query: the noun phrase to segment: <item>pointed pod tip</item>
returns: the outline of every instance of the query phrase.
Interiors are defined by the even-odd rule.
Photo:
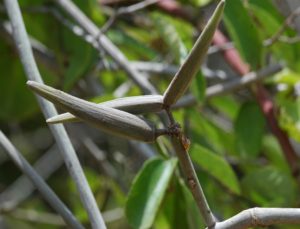
[[[53,117],[49,118],[45,121],[49,124],[53,124],[57,123],[56,116]]]
[[[221,0],[218,5],[217,7],[220,8],[224,8],[226,1],[227,0]]]
[[[34,85],[35,82],[30,80],[29,79],[26,83],[30,88],[33,84]]]
[[[27,86],[31,89],[33,89],[38,88],[41,84],[35,81],[32,81],[30,80],[26,82]]]

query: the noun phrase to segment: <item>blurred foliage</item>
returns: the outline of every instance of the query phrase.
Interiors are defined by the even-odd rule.
[[[198,99],[198,105],[174,111],[174,117],[183,127],[191,142],[190,154],[196,167],[199,178],[213,211],[219,219],[224,219],[252,206],[273,207],[300,207],[299,187],[292,175],[277,140],[272,134],[261,111],[252,94],[246,89],[226,95],[205,100],[205,88],[216,83],[224,83],[223,79],[208,77],[200,70],[189,91]],[[180,174],[179,163],[169,155],[173,155],[172,147],[165,137],[161,138],[157,145],[149,145],[154,152],[160,152],[157,157],[148,159],[145,152],[141,152],[126,141],[100,132],[81,124],[69,124],[68,130],[74,141],[85,172],[101,211],[107,213],[115,209],[121,209],[122,213],[110,216],[117,218],[108,222],[108,228],[172,228],[204,228],[197,206]],[[46,53],[55,64],[49,66],[37,56],[37,60],[43,78],[46,83],[86,99],[96,102],[104,101],[120,96],[138,95],[140,90],[129,81],[125,72],[117,68],[110,57],[103,52],[99,52],[82,38],[76,35],[67,27],[65,22],[77,25],[53,3],[46,0],[20,0],[27,29],[31,37],[42,44]],[[278,108],[277,116],[279,125],[287,134],[299,152],[300,132],[300,51],[300,42],[290,43],[278,41],[269,46],[264,46],[264,41],[272,37],[281,26],[286,18],[272,0],[227,0],[223,24],[220,28],[233,42],[244,61],[250,65],[252,70],[256,70],[269,64],[281,61],[287,66],[284,70],[266,80],[265,84]],[[160,10],[158,6],[151,6],[140,11],[118,17],[106,34],[131,61],[157,62],[166,65],[178,65],[183,62],[194,42],[199,29],[193,22],[177,17],[166,11]],[[0,125],[3,130],[32,164],[54,143],[51,136],[37,133],[46,126],[34,96],[25,85],[26,79],[15,48],[12,44],[12,37],[8,38],[3,31],[3,22],[8,19],[2,9],[1,16],[0,69]],[[88,218],[81,204],[73,182],[63,166],[53,174],[49,182],[53,188],[84,225],[89,225]],[[101,28],[109,18],[111,11],[128,3],[103,7],[97,0],[75,0],[76,4]],[[210,15],[217,1],[201,0],[176,1],[192,15],[197,15],[198,24],[203,24],[201,10]],[[0,148],[0,190],[5,190],[19,174]],[[16,217],[13,213],[7,212],[2,216],[9,228],[65,228],[61,226],[38,223]],[[35,193],[20,205],[20,209],[32,209],[41,213],[55,213],[36,192]],[[145,74],[162,94],[173,75],[155,73]],[[97,144],[104,156],[100,161],[95,159],[88,148],[83,146],[84,137],[91,137]],[[282,35],[290,37],[297,36],[297,32],[289,25]],[[43,7],[49,8],[60,14],[64,21],[54,17],[52,13],[43,11]],[[219,63],[226,62],[221,55],[208,56]],[[145,116],[158,124],[161,120],[155,115]],[[273,228],[298,228],[290,226],[277,226]],[[228,75],[233,78],[232,71],[227,71]]]

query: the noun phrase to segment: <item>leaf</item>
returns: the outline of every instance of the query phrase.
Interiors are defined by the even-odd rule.
[[[240,194],[240,189],[238,181],[236,176],[234,172],[228,162],[218,155],[214,153],[208,149],[196,144],[192,148],[190,152],[191,152],[191,156],[192,158],[199,166],[223,185],[234,193],[236,194]]]
[[[152,225],[169,183],[177,163],[177,159],[164,160],[157,158],[147,161],[134,180],[130,191],[128,195],[128,199],[126,204],[125,211],[128,220],[131,225],[135,228],[148,228]]]
[[[265,129],[265,120],[263,115],[260,109],[256,103],[252,102],[244,103],[240,109],[238,116],[235,121],[235,126],[236,142],[238,150],[241,155],[248,156],[257,156],[261,148],[262,139]]]
[[[287,68],[284,68],[284,69],[276,74],[275,75],[273,78],[274,83],[277,84],[285,84],[291,87],[294,87],[294,85],[300,82],[300,74],[297,72],[295,72]]]
[[[174,56],[177,64],[182,64],[188,53],[187,50],[180,37],[174,26],[170,23],[170,20],[162,14],[156,13],[154,13],[152,19],[153,17],[154,24],[164,42],[168,47],[168,48]]]
[[[290,206],[295,202],[296,192],[296,188],[294,183],[291,177],[287,174],[271,166],[267,166],[267,167],[251,170],[243,179],[241,184],[246,195],[250,197],[254,201],[258,204],[266,207]]]
[[[259,37],[258,33],[254,25],[249,16],[247,11],[244,7],[241,0],[231,0],[226,2],[226,6],[224,12],[224,21],[227,29],[231,37],[244,60],[249,63],[254,70],[258,68],[262,63],[262,53],[263,55],[262,41]]]
[[[274,136],[268,135],[263,138],[263,152],[270,161],[274,167],[275,166],[278,170],[279,169],[287,173],[291,172],[290,171],[289,166],[283,155],[283,153],[277,140]]]
[[[172,180],[172,181],[168,190],[167,191],[160,209],[158,217],[159,217],[163,216],[167,222],[168,228],[190,228],[187,221],[187,217],[188,215],[185,201],[184,200],[183,191],[181,185],[179,184],[179,180],[180,178]],[[158,225],[155,221],[154,227],[161,228],[160,225]],[[182,201],[177,201],[180,200]]]
[[[225,131],[218,126],[213,123],[209,119],[209,117],[205,117],[199,114],[199,112],[191,108],[188,112],[192,125],[191,124],[192,132],[192,142],[196,141],[197,142],[206,147],[211,149],[216,152],[223,155],[225,151],[231,154],[235,153],[234,136],[231,132]]]
[[[268,39],[274,35],[280,28],[284,22],[285,18],[283,16],[274,5],[271,1],[267,0],[262,1],[260,0],[249,0],[248,2],[252,13],[255,18],[255,21],[259,30],[263,37],[263,39]],[[272,50],[274,56],[280,60],[285,59],[288,66],[293,69],[299,71],[299,61],[300,57],[299,54],[300,50],[300,46],[299,42],[294,44],[290,44],[283,42],[278,41],[268,48]],[[285,36],[292,37],[297,36],[297,33],[293,29],[288,28],[281,34]]]
[[[280,127],[286,131],[289,135],[292,138],[299,142],[300,142],[300,98],[298,97],[297,99],[291,98],[286,98],[282,97],[284,98],[277,98],[277,103],[281,104],[280,105],[279,120]]]
[[[17,58],[12,58],[14,55],[11,54],[11,50],[4,42],[0,42],[0,49],[1,53],[0,60],[0,67],[1,71],[0,82],[0,101],[1,105],[0,112],[0,120],[5,122],[6,121],[17,121],[26,119],[34,113],[38,111],[38,107],[34,97],[26,87],[26,78],[23,71],[22,66]]]
[[[200,216],[199,218],[200,213],[199,209],[190,191],[190,190],[183,181],[182,179],[178,180],[185,203],[185,212],[187,216],[187,219],[189,226],[188,228],[193,229],[204,228],[204,225]]]
[[[206,80],[202,72],[198,72],[195,78],[195,82],[196,83],[192,84],[192,90],[197,99],[198,102],[203,102],[205,98],[206,86]]]
[[[218,96],[212,98],[208,101],[210,105],[211,105],[220,112],[224,113],[229,118],[233,121],[236,117],[238,113],[239,107],[239,103],[231,96]]]

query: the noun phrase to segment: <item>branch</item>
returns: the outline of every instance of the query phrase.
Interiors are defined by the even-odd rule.
[[[282,65],[278,64],[277,64],[266,67],[257,72],[251,72],[245,75],[240,78],[237,78],[227,82],[218,84],[211,86],[206,89],[206,97],[204,98],[208,99],[217,96],[223,95],[229,93],[233,91],[238,90],[250,85],[251,84],[258,82],[278,72],[282,69]],[[171,108],[178,108],[195,105],[197,102],[196,98],[192,95],[187,95],[183,97]]]
[[[56,195],[52,190],[45,182],[36,172],[22,155],[11,143],[5,136],[1,130],[0,133],[0,144],[6,151],[8,155],[22,172],[26,174],[31,181],[32,181],[48,203],[60,214],[68,225],[72,228],[83,229],[83,227],[72,214],[68,208],[64,204]]]
[[[133,4],[127,7],[121,7],[114,13],[113,13],[109,19],[104,25],[101,29],[101,32],[104,33],[111,27],[119,16],[126,14],[130,14],[143,9],[151,5],[156,3],[161,0],[145,0],[134,4]]]
[[[171,136],[171,141],[175,150],[176,154],[178,158],[183,172],[189,186],[192,194],[194,198],[206,225],[210,228],[216,223],[215,219],[212,212],[211,211],[200,183],[198,179],[193,165],[188,153],[186,149],[182,143],[180,134],[179,133],[179,138],[175,136]]]
[[[31,210],[25,209],[16,209],[9,213],[9,216],[20,220],[23,220],[35,223],[44,224],[48,224],[52,226],[61,226],[59,227],[65,226],[64,220],[63,222],[61,218],[61,217],[52,213],[46,213],[35,210],[29,209]]]
[[[291,25],[296,18],[297,17],[300,15],[300,7],[299,7],[296,9],[289,15],[281,26],[275,34],[270,38],[263,42],[265,46],[270,46],[274,44],[277,41],[282,39],[282,35],[289,25],[290,27]]]
[[[35,189],[34,184],[24,175],[22,175],[13,183],[5,190],[0,194],[0,211],[6,211],[4,212],[10,211],[15,208],[32,194]],[[57,151],[57,147],[51,147],[34,165],[34,169],[44,180],[48,178],[52,174],[61,166],[63,162],[62,158]],[[22,192],[19,191],[22,190]]]
[[[59,124],[60,125],[51,125],[50,128],[58,145],[63,155],[65,163],[79,191],[80,196],[84,206],[88,213],[93,228],[106,228],[98,207],[88,183],[83,172],[83,170],[76,155],[75,151],[63,125]],[[42,79],[33,56],[28,37],[17,0],[5,0],[4,3],[13,28],[13,36],[20,55],[21,60],[28,79],[43,83]],[[47,119],[58,114],[53,105],[39,97],[38,96],[38,101],[42,111]]]
[[[53,0],[59,5],[60,5],[63,10],[67,13],[87,32],[95,39],[96,39],[99,44],[99,48],[101,47],[103,49],[128,75],[139,87],[143,92],[145,94],[157,94],[156,90],[145,77],[141,77],[142,73],[138,71],[130,65],[130,63],[123,53],[103,34],[101,32],[99,28],[88,18],[83,13],[71,0]]]
[[[222,222],[217,223],[212,229],[243,229],[253,227],[266,227],[271,225],[280,224],[300,224],[300,209],[294,208],[256,208],[245,210],[238,214]]]

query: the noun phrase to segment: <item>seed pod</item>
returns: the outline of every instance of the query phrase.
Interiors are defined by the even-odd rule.
[[[162,110],[163,108],[163,97],[160,95],[146,95],[144,96],[136,96],[121,98],[97,104],[97,105],[110,107],[113,108],[120,110],[125,111],[132,114],[142,114],[152,112],[158,112]],[[80,119],[79,119],[70,113],[64,113],[59,115],[52,117],[47,120],[47,123],[56,124],[54,123],[73,122],[80,121]]]
[[[164,105],[168,107],[176,103],[177,100],[184,94],[191,82],[193,78],[199,69],[203,60],[206,55],[208,49],[213,37],[215,31],[218,25],[222,15],[225,4],[225,0],[221,0],[216,9],[213,15],[205,27],[203,31],[196,42],[187,58],[178,71],[169,85],[164,94]]]
[[[38,83],[33,81],[28,81],[27,84],[32,90],[41,96],[56,104],[66,111],[71,113],[82,120],[99,128],[104,131],[108,132],[115,135],[121,136],[126,138],[138,140],[146,142],[150,142],[155,141],[157,136],[164,133],[163,129],[156,131],[155,127],[150,123],[136,116],[129,113],[105,106],[101,106],[78,98],[43,84]]]

